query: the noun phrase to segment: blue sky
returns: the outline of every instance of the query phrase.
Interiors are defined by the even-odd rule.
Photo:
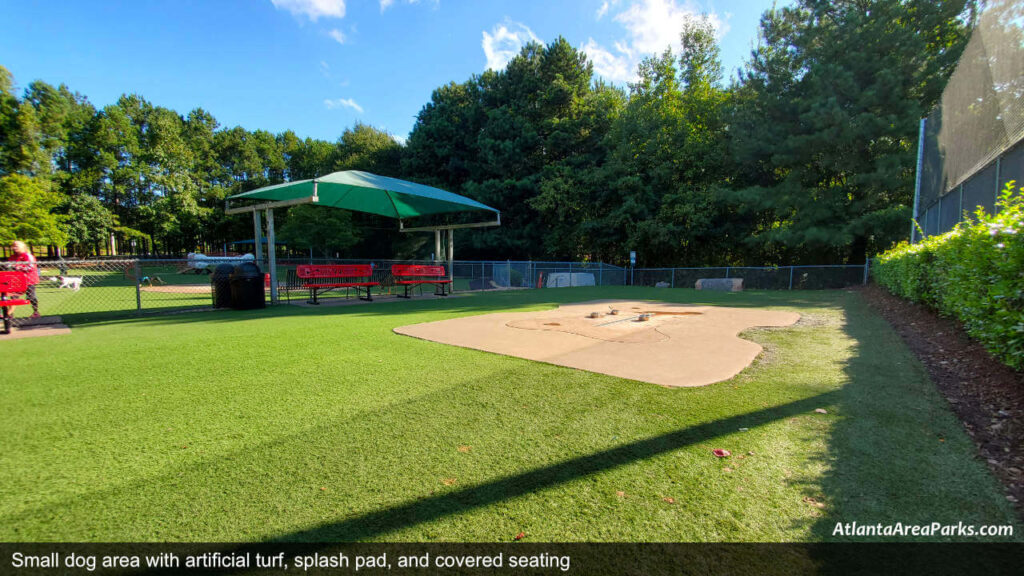
[[[589,54],[599,75],[622,86],[632,78],[639,58],[678,44],[679,24],[689,15],[707,12],[718,26],[724,66],[731,75],[746,59],[756,39],[758,20],[773,0],[493,0],[300,0],[50,1],[0,0],[0,63],[11,71],[20,89],[36,78],[54,84],[65,83],[98,106],[113,103],[123,93],[139,93],[154,103],[183,113],[200,106],[213,114],[222,125],[273,131],[293,130],[300,136],[333,140],[359,120],[405,138],[434,88],[451,81],[461,82],[491,66],[501,67],[531,37],[547,43],[560,35]]]

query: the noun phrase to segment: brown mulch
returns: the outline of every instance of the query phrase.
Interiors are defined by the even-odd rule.
[[[970,339],[956,321],[940,316],[931,309],[896,297],[873,283],[859,291],[873,309],[888,321],[926,368],[931,378],[959,418],[993,473],[1005,486],[1008,500],[1014,503],[1019,513],[1024,517],[1024,373],[1015,371],[992,357],[980,344]]]

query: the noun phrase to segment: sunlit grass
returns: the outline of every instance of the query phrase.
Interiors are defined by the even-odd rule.
[[[523,530],[529,540],[730,541],[828,541],[835,521],[1003,524],[1013,521],[1013,512],[924,372],[883,320],[869,312],[856,294],[841,292],[706,293],[636,288],[583,288],[484,293],[449,299],[317,308],[280,307],[254,312],[210,312],[75,326],[71,335],[0,343],[7,365],[0,387],[6,413],[0,421],[0,540],[30,540],[508,540]],[[539,309],[594,298],[652,298],[670,301],[797,309],[804,317],[797,326],[748,333],[767,348],[755,364],[733,380],[697,389],[673,389],[403,337],[391,331],[396,326],[493,311]],[[727,448],[734,456],[719,460],[710,453],[713,448]]]

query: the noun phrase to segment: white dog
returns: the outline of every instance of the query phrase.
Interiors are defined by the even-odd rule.
[[[68,288],[77,291],[80,289],[82,281],[82,277],[72,277],[56,276],[49,279],[54,282],[59,282],[60,284],[58,288]]]

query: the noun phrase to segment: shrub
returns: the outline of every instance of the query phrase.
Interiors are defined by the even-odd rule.
[[[980,209],[971,217],[946,234],[929,237],[916,244],[901,243],[874,259],[873,275],[877,282],[898,296],[933,307],[943,314],[958,319],[972,337],[983,343],[991,353],[1015,369],[1024,369],[1024,196],[1019,189],[1015,192],[1015,182],[1010,181],[1001,195],[998,213],[992,216]]]

